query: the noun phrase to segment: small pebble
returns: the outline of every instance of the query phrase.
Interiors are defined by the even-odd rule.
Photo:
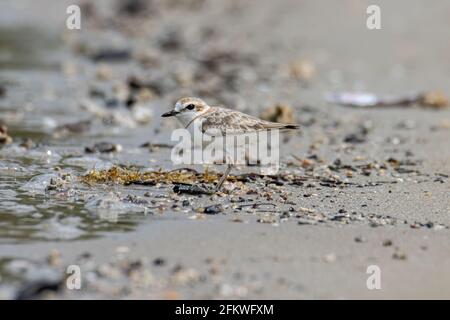
[[[337,258],[336,254],[332,253],[328,253],[330,254],[326,254],[323,258],[323,259],[325,262],[330,263],[335,262]]]
[[[166,262],[163,258],[159,257],[153,260],[153,264],[156,266],[163,266],[167,263]]]
[[[206,214],[210,214],[212,215],[220,213],[223,211],[223,206],[220,204],[216,204],[218,205],[212,205],[204,208],[203,213]]]

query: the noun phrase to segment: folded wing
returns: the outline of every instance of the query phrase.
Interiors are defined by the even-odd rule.
[[[240,112],[224,108],[214,107],[205,117],[202,123],[202,133],[212,136],[221,136],[233,134],[241,134],[260,131],[277,129],[282,130],[299,129],[299,126],[294,124],[286,124],[266,121]]]

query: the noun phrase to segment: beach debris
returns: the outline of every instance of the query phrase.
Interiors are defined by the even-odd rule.
[[[314,169],[315,163],[316,162],[312,159],[303,159],[293,154],[290,155],[294,158],[294,159],[298,161],[299,165],[303,168],[307,170],[311,170]]]
[[[399,248],[395,248],[395,250],[392,256],[393,259],[398,260],[406,260],[407,258],[407,257],[406,253],[402,252]]]
[[[174,146],[166,143],[157,143],[147,142],[140,145],[139,148],[148,148],[151,150],[162,148],[166,148],[170,149]]]
[[[0,146],[12,143],[13,141],[13,140],[8,134],[8,130],[7,126],[3,125],[0,125]]]
[[[309,60],[304,59],[300,59],[291,63],[289,67],[290,75],[294,78],[298,80],[302,80],[306,81],[311,80],[314,76],[316,72],[316,68],[313,62]]]
[[[430,91],[423,94],[422,95],[420,101],[421,105],[428,107],[435,108],[444,108],[448,106],[449,105],[449,101],[448,97],[442,92],[437,90],[435,91]]]
[[[323,259],[324,262],[331,263],[335,262],[337,259],[337,257],[335,253],[329,253],[325,255],[324,255],[322,259]]]
[[[153,152],[158,150],[161,148],[169,148],[169,149],[174,147],[173,145],[162,143],[157,143],[147,142],[139,146],[141,148],[148,148],[150,152]]]
[[[214,205],[208,206],[202,209],[202,213],[207,214],[213,215],[221,213],[224,209],[222,205],[220,204],[216,204]]]
[[[85,175],[81,177],[82,181],[88,184],[99,183],[116,183],[125,185],[149,183],[156,184],[156,183],[177,184],[174,189],[175,192],[180,193],[185,193],[190,190],[197,191],[202,189],[196,185],[191,185],[195,183],[213,183],[218,181],[220,174],[212,173],[207,170],[203,173],[199,173],[195,170],[183,168],[169,171],[164,171],[160,170],[156,171],[141,171],[134,169],[130,169],[114,166],[106,170],[91,170]],[[232,175],[228,179],[233,180]]]
[[[275,208],[277,207],[277,205],[273,203],[253,203],[249,204],[243,204],[237,207],[238,210],[242,210],[244,208],[258,209],[259,207],[264,206],[271,206]]]
[[[358,243],[362,243],[367,242],[367,239],[361,236],[356,236],[354,239],[354,241]]]
[[[67,189],[70,184],[72,179],[70,173],[59,173],[56,177],[51,177],[49,182],[47,186],[45,187],[45,191],[60,191],[66,189]]]
[[[175,285],[185,285],[194,283],[200,280],[200,273],[196,270],[192,268],[185,268],[179,265],[174,267],[173,272],[170,278],[170,282]]]
[[[325,100],[330,103],[334,103],[345,106],[366,108],[375,107],[400,106],[409,106],[417,103],[419,106],[439,109],[447,107],[449,104],[448,98],[440,91],[436,90],[434,91],[428,91],[421,93],[393,96],[380,96],[372,93],[358,92],[333,92],[325,94]]]
[[[182,193],[196,195],[206,194],[207,195],[212,195],[214,192],[212,190],[208,190],[204,188],[202,188],[196,185],[186,184],[178,184],[174,186],[173,190],[175,193],[182,194]]]
[[[393,242],[391,241],[393,240],[387,239],[383,241],[382,244],[384,247],[392,246]]]
[[[353,133],[351,133],[345,136],[343,141],[346,143],[356,144],[363,143],[367,141],[367,137],[369,132],[369,128],[365,126],[359,126],[357,129],[357,131]]]
[[[161,257],[158,257],[153,260],[153,265],[158,266],[164,266],[166,264],[166,260],[165,259]]]
[[[161,169],[157,170],[145,171],[134,168],[115,166],[107,165],[109,166],[92,170],[80,178],[82,182],[90,185],[98,183],[112,183],[126,185],[136,184],[140,185],[175,184],[173,191],[180,194],[189,194],[198,195],[205,194],[210,195],[215,193],[200,184],[212,184],[217,182],[222,174],[214,172],[206,170],[202,173],[190,168],[180,168],[173,170],[166,171]],[[345,172],[350,171],[368,176],[374,173],[381,173],[391,169],[398,173],[415,173],[416,171],[407,168],[413,166],[417,163],[410,160],[397,160],[390,158],[383,162],[374,162],[352,166],[347,164],[342,163],[339,159],[335,160],[333,164],[328,166],[327,171],[320,175],[311,173],[304,175],[295,175],[291,173],[282,173],[275,175],[263,175],[255,173],[247,173],[236,175],[232,175],[227,178],[228,182],[254,183],[259,181],[264,183],[266,186],[275,185],[305,185],[308,187],[314,186],[307,182],[313,180],[317,182],[322,186],[336,188],[355,184],[345,180],[332,172]],[[250,204],[247,206],[255,209],[263,204]],[[306,193],[304,197],[316,196],[316,194]],[[372,185],[383,183],[396,183],[382,181]],[[246,207],[244,203],[239,209]]]
[[[424,224],[427,228],[435,230],[439,230],[448,229],[448,226],[446,226],[442,224],[436,223],[434,223],[430,221],[425,224]]]
[[[266,109],[261,113],[260,118],[267,121],[277,122],[284,123],[293,123],[295,122],[294,115],[294,111],[292,107],[288,105],[284,104],[278,104],[273,106]]]
[[[100,50],[91,55],[90,58],[95,62],[105,62],[103,61],[112,62],[121,62],[129,60],[131,57],[131,51],[127,49],[100,49]]]
[[[119,152],[122,150],[122,146],[118,144],[115,144],[107,142],[100,142],[91,146],[85,147],[85,152],[88,153],[95,153],[97,152],[102,153],[106,153]]]
[[[269,224],[277,226],[278,225],[278,221],[276,217],[265,215],[267,216],[262,217],[258,219],[257,220],[258,223]]]
[[[148,205],[150,204],[149,201],[143,198],[139,197],[135,195],[126,195],[122,200],[123,202],[135,205]]]

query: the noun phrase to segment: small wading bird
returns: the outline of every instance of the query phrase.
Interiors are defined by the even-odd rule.
[[[221,107],[216,107],[210,106],[201,99],[193,97],[186,97],[177,101],[173,110],[163,114],[162,117],[170,117],[175,116],[185,129],[190,130],[197,124],[202,134],[208,135],[214,137],[222,137],[226,135],[240,135],[271,130],[292,130],[299,129],[299,126],[294,124],[286,124],[266,121],[246,114],[241,112]],[[226,170],[220,179],[216,187],[215,192],[219,191],[231,171],[233,163],[229,162]]]

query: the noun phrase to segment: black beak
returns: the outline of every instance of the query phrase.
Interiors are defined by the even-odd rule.
[[[163,117],[169,117],[174,116],[180,112],[173,110],[170,111],[165,113],[160,116]]]

